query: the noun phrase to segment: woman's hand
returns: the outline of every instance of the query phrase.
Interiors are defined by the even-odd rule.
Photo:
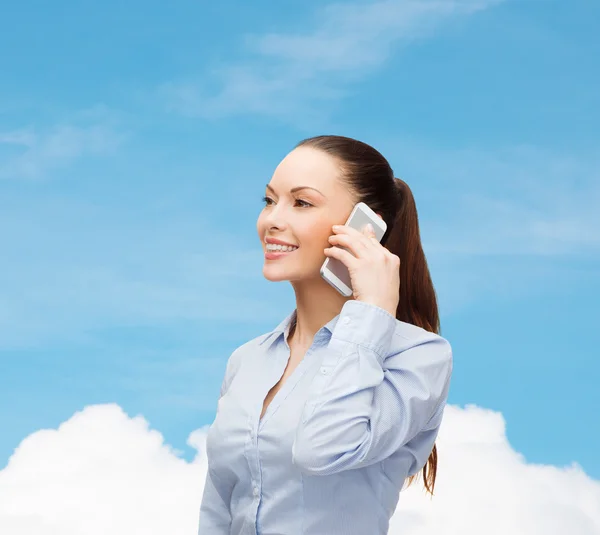
[[[353,296],[357,300],[377,306],[387,311],[395,317],[399,299],[399,275],[400,259],[381,245],[376,238],[371,225],[362,232],[345,225],[333,225],[334,234],[329,238],[330,244],[340,247],[331,247],[324,250],[326,256],[339,260],[348,268],[353,290]],[[351,252],[338,248],[344,247]]]

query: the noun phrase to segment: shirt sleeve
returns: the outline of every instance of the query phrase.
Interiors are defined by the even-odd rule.
[[[198,535],[230,535],[231,517],[228,505],[222,498],[215,485],[209,470],[207,468],[204,490],[200,509],[200,513]]]
[[[358,468],[382,461],[411,441],[411,449],[415,446],[414,438],[422,432],[437,433],[431,424],[432,418],[447,400],[452,364],[452,353],[449,343],[442,337],[424,330],[415,336],[403,337],[395,334],[398,320],[382,308],[354,300],[345,303],[332,334],[320,371],[314,380],[297,429],[292,449],[294,463],[303,471],[315,475],[327,475],[345,470]],[[423,443],[429,451],[420,453],[421,458],[427,458],[432,444],[430,439]]]

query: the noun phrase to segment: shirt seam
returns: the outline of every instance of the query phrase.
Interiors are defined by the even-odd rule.
[[[354,341],[339,337],[336,336],[336,339],[342,342],[355,346],[352,350],[342,352],[347,356],[354,355],[359,347],[370,351],[376,354],[380,359],[385,359],[385,353],[381,346],[377,345]]]

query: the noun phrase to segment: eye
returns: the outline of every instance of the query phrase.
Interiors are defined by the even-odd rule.
[[[264,202],[266,206],[270,206],[273,202],[273,200],[269,197],[265,196],[262,198],[263,204]]]
[[[310,207],[314,206],[312,204],[306,201],[300,199],[296,199],[296,203],[300,205],[303,208]]]

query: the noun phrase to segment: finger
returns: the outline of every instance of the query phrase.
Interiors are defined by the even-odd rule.
[[[370,223],[368,223],[363,230],[363,231],[365,235],[368,239],[371,245],[375,245],[377,247],[381,247],[381,246],[380,242],[375,233],[374,226]]]
[[[338,229],[341,234],[336,235],[344,235],[346,234],[350,236],[354,235],[359,243],[363,243],[364,247],[373,251],[380,251],[383,247],[380,242],[375,233],[374,227],[371,223],[367,223],[360,231],[351,227],[345,226],[342,229]]]
[[[400,257],[392,253],[389,253],[389,256],[393,265],[400,269],[401,261]]]
[[[369,238],[376,238],[375,232],[372,224],[370,223],[369,223],[364,227],[363,231],[365,235]]]
[[[371,244],[371,240],[365,235],[364,231],[360,231],[346,225],[334,225],[333,228],[335,235],[347,235],[353,238],[364,245],[366,247]]]
[[[333,235],[329,237],[329,242],[334,245],[347,248],[356,258],[361,258],[365,256],[367,251],[367,244],[363,241],[358,240],[355,238],[345,234],[340,234],[338,235]]]
[[[383,248],[376,238],[367,236],[365,229],[360,231],[350,227],[346,227],[342,229],[338,229],[340,233],[330,237],[330,243],[349,249],[354,256],[358,258],[373,258],[377,253],[381,253]]]
[[[349,252],[345,250],[338,247],[332,247],[324,249],[325,256],[336,259],[342,262],[348,269],[353,269],[356,265],[357,261],[356,257]]]

